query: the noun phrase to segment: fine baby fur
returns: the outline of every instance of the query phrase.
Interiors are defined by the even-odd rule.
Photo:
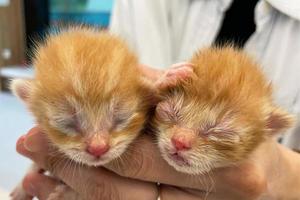
[[[252,58],[242,51],[229,46],[220,48],[215,47],[198,50],[190,61],[193,71],[187,80],[175,85],[164,84],[160,94],[160,103],[158,103],[153,126],[157,129],[158,144],[163,157],[172,166],[177,170],[183,172],[190,174],[199,174],[208,172],[214,168],[223,167],[239,162],[247,158],[261,143],[272,138],[276,134],[282,132],[292,126],[293,118],[273,101],[271,84],[267,81],[258,63]]]
[[[135,54],[130,50],[125,42],[117,37],[107,32],[85,27],[72,27],[48,36],[44,43],[39,44],[34,52],[33,64],[35,71],[34,79],[30,80],[17,79],[12,81],[11,87],[15,95],[19,97],[26,105],[33,115],[42,131],[49,139],[50,143],[59,155],[63,155],[63,159],[71,159],[78,163],[93,166],[99,166],[118,158],[126,150],[128,146],[140,133],[146,120],[148,110],[151,105],[149,99],[152,93],[152,89],[143,76],[138,66],[138,60]],[[13,196],[14,200],[22,200],[24,195]]]

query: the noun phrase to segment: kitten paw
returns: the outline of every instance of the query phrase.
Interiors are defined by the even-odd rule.
[[[163,89],[176,86],[180,83],[190,78],[191,78],[194,73],[193,69],[194,65],[192,63],[188,63],[184,62],[183,63],[179,63],[172,65],[170,69],[166,70],[166,71],[162,76],[157,82],[156,84],[157,88],[162,89]]]

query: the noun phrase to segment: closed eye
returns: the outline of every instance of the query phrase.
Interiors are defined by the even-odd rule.
[[[176,122],[179,120],[179,112],[175,107],[170,104],[166,102],[161,102],[163,103],[158,104],[156,108],[156,116],[161,120],[167,122],[171,121]]]
[[[81,133],[81,127],[78,119],[75,115],[70,121],[66,123],[66,128],[73,130],[74,130],[78,133]]]
[[[122,116],[124,117],[119,116],[115,118],[114,121],[114,125],[118,125],[126,123],[126,121],[129,120],[127,119],[131,117],[127,116],[129,117],[126,117]]]
[[[65,133],[68,135],[73,135],[81,133],[81,127],[79,122],[76,116],[58,115],[56,116],[52,116],[49,122],[51,126],[55,127],[64,133]]]
[[[132,118],[133,118],[135,114],[133,113],[118,113],[114,118],[113,120],[112,129],[118,131],[122,130],[122,129],[126,128],[126,127],[130,122]]]

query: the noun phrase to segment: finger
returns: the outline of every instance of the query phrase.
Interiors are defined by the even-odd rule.
[[[178,64],[173,66],[169,69],[156,81],[155,86],[157,88],[160,90],[162,90],[168,88],[174,87],[193,77],[194,75],[194,71],[191,65],[193,64],[190,64],[190,65],[182,63],[180,63]]]
[[[157,147],[150,136],[146,135],[143,135],[137,139],[123,155],[121,160],[116,160],[110,163],[105,167],[123,177],[132,178],[152,182],[156,182],[183,187],[188,187],[196,189],[207,189],[207,184],[213,184],[211,179],[215,179],[213,175],[211,177],[207,176],[191,176],[176,171],[163,160]],[[17,143],[17,151],[21,154],[29,158],[43,168],[49,170],[75,190],[81,194],[81,191],[87,191],[85,183],[81,185],[77,182],[81,176],[83,182],[97,185],[102,184],[101,180],[105,180],[111,176],[115,177],[114,181],[118,182],[120,178],[115,176],[105,169],[100,169],[96,170],[92,169],[88,170],[85,166],[78,166],[78,164],[74,163],[60,157],[59,155],[55,156],[51,155],[48,140],[38,127],[34,127],[26,136],[20,138]],[[124,184],[123,187],[126,188],[127,181],[121,180],[119,184]],[[94,183],[93,181],[93,177],[100,177]],[[75,173],[78,176],[74,176]],[[115,190],[113,187],[111,190]]]
[[[260,194],[263,189],[265,189],[265,182],[264,177],[261,177],[262,172],[257,167],[257,166],[250,163],[241,164],[240,166],[233,166],[229,168],[224,168],[213,170],[209,174],[199,175],[191,175],[178,172],[165,161],[161,156],[157,146],[154,143],[152,138],[147,135],[143,135],[136,140],[122,156],[121,161],[113,161],[104,167],[122,176],[129,177],[146,181],[163,183],[168,185],[188,188],[206,191],[230,192],[237,193],[237,189],[245,194],[253,193],[253,196]],[[242,175],[243,179],[240,179]]]
[[[52,156],[51,148],[47,147],[48,142],[47,141],[40,131],[35,130],[30,132],[30,137],[18,140],[17,147],[18,152],[31,159],[40,166],[48,170],[77,192],[87,199],[92,198],[91,195],[96,199],[116,199],[120,198],[125,200],[128,199],[140,199],[145,196],[151,199],[155,198],[157,195],[156,185],[152,183],[138,181],[123,177],[122,177],[103,168],[91,168],[76,163],[59,155]],[[28,149],[24,146],[30,142],[28,140],[36,147],[34,151],[28,151]],[[34,142],[40,143],[40,145],[33,144]]]
[[[31,159],[36,161],[36,163],[45,163],[45,159],[48,159],[44,156],[49,150],[49,146],[47,138],[45,136],[38,127],[33,127],[35,128],[30,129],[28,133],[19,138],[16,145],[16,151],[22,155],[23,155]],[[45,165],[38,165],[42,168],[45,169]]]
[[[23,185],[21,182],[19,185],[18,184],[16,188],[14,188],[14,189],[10,194],[10,199],[13,200],[21,200],[19,199],[26,200],[31,200],[34,198],[31,195],[27,194],[27,192],[23,189]]]
[[[171,185],[206,190],[212,187],[218,191],[242,193],[243,195],[251,193],[251,196],[256,196],[266,189],[266,182],[263,170],[252,162],[248,162],[242,163],[238,166],[213,170],[209,175],[203,175],[191,176],[177,172],[164,161],[161,157],[157,147],[148,135],[142,135],[136,142],[132,144],[128,151],[122,157],[122,162],[115,161],[106,166],[110,170],[122,176],[127,177],[154,182],[158,182]],[[72,168],[80,169],[78,173],[87,174],[82,179],[84,183],[90,181],[88,177],[92,176],[91,180],[96,177],[105,180],[111,176],[105,172],[102,173],[103,169],[98,170],[99,174],[87,169],[83,170],[75,165],[71,165],[65,160],[58,165],[54,164],[59,161],[59,157],[56,159],[50,159],[48,149],[48,143],[43,134],[36,129],[32,129],[29,133],[30,137],[25,136],[20,138],[17,144],[17,151],[30,158],[43,167],[47,169],[52,169],[59,174],[65,182],[72,186],[77,191],[81,191],[76,183],[81,182],[79,177],[72,179],[70,172],[75,170]],[[130,184],[139,186],[139,182],[131,183],[132,181],[122,179],[120,188],[124,190],[130,191]],[[141,184],[142,189],[149,191],[150,186],[145,183]],[[31,152],[25,147],[24,143],[29,144],[31,143]],[[120,177],[118,177],[113,180],[117,182]],[[38,152],[33,152],[32,149],[38,150]],[[65,168],[65,174],[61,168]],[[62,167],[67,164],[69,167]],[[240,178],[242,175],[243,179]]]
[[[226,200],[233,200],[248,199],[250,200],[255,198],[246,198],[243,196],[236,195],[229,192],[216,192],[210,191],[196,190],[184,188],[175,187],[166,185],[161,185],[160,188],[160,200],[174,200],[172,199],[181,200],[221,200],[219,199]]]
[[[158,194],[155,184],[144,182],[122,177],[103,168],[91,168],[84,166],[80,166],[75,164],[67,164],[70,162],[61,162],[53,167],[54,174],[65,182],[69,186],[80,194],[87,199],[122,199],[126,200],[143,199],[156,199]]]
[[[155,81],[165,72],[162,70],[156,69],[146,65],[141,64],[143,65],[139,65],[139,67],[143,75],[153,81]]]
[[[180,200],[203,200],[207,198],[205,197],[209,195],[204,194],[207,192],[196,191],[198,192],[190,192],[185,190],[181,188],[165,185],[161,185],[160,192],[160,200],[175,200],[173,199]]]
[[[26,176],[23,181],[23,187],[27,193],[33,196],[38,198],[40,200],[60,199],[64,199],[69,200],[67,199],[77,200],[82,199],[81,196],[66,185],[55,179],[54,178],[37,173],[31,173]]]
[[[23,187],[27,194],[31,195],[32,196],[38,197],[39,200],[46,200],[53,192],[57,186],[61,185],[61,183],[54,179],[50,177],[46,176],[42,174],[36,173],[31,173],[27,175],[26,176],[23,181]]]
[[[171,68],[175,68],[173,69],[184,67],[184,66],[189,67],[194,67],[195,65],[191,63],[187,62],[179,62],[181,63],[176,63],[171,66]]]
[[[78,184],[82,177],[82,182],[97,185],[106,185],[102,180],[110,179],[113,181],[109,189],[113,192],[116,188],[110,188],[115,184],[119,186],[120,184],[119,190],[130,190],[129,185],[140,185],[141,189],[150,190],[154,188],[146,183],[141,184],[130,179],[124,179],[119,176],[132,178],[152,182],[156,182],[183,187],[206,190],[212,187],[216,189],[229,190],[227,189],[238,187],[243,184],[237,183],[236,185],[233,183],[224,188],[225,187],[218,183],[230,182],[235,176],[238,181],[241,175],[247,173],[254,174],[255,169],[248,169],[244,167],[224,169],[218,170],[210,175],[203,175],[191,176],[175,171],[175,169],[168,165],[161,157],[157,147],[150,136],[144,135],[137,139],[123,155],[121,160],[115,160],[106,166],[108,169],[120,175],[116,176],[112,173],[102,168],[96,169],[88,169],[84,166],[78,166],[78,164],[62,159],[58,156],[51,157],[49,152],[48,142],[44,135],[40,132],[38,128],[34,128],[29,131],[28,137],[21,137],[17,144],[17,149],[19,153],[26,156],[31,159],[43,168],[48,169],[79,193],[82,191],[86,191],[86,184]],[[30,146],[30,151],[25,147],[24,143]],[[257,180],[254,175],[252,179]],[[96,176],[98,180],[93,180]],[[232,174],[229,176],[225,175],[227,174]]]
[[[148,135],[144,134],[139,137],[128,149],[122,156],[120,160],[115,160],[104,166],[108,169],[122,176],[128,177],[141,180],[153,182],[158,182],[166,184],[184,187],[188,187],[197,189],[202,188],[207,188],[207,184],[212,184],[211,177],[205,176],[189,176],[188,174],[184,174],[177,171],[172,167],[162,158],[158,149],[152,138]]]

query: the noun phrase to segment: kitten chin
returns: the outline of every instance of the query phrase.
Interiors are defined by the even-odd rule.
[[[275,104],[272,98],[272,89],[261,70],[260,66],[246,53],[229,46],[220,48],[215,47],[199,50],[190,61],[193,70],[188,70],[172,73],[172,79],[166,77],[161,81],[160,101],[157,106],[153,124],[157,131],[159,148],[165,160],[178,171],[191,174],[199,174],[208,172],[212,169],[232,165],[247,159],[258,146],[275,135],[291,127],[294,118]],[[186,75],[182,82],[182,74]]]

